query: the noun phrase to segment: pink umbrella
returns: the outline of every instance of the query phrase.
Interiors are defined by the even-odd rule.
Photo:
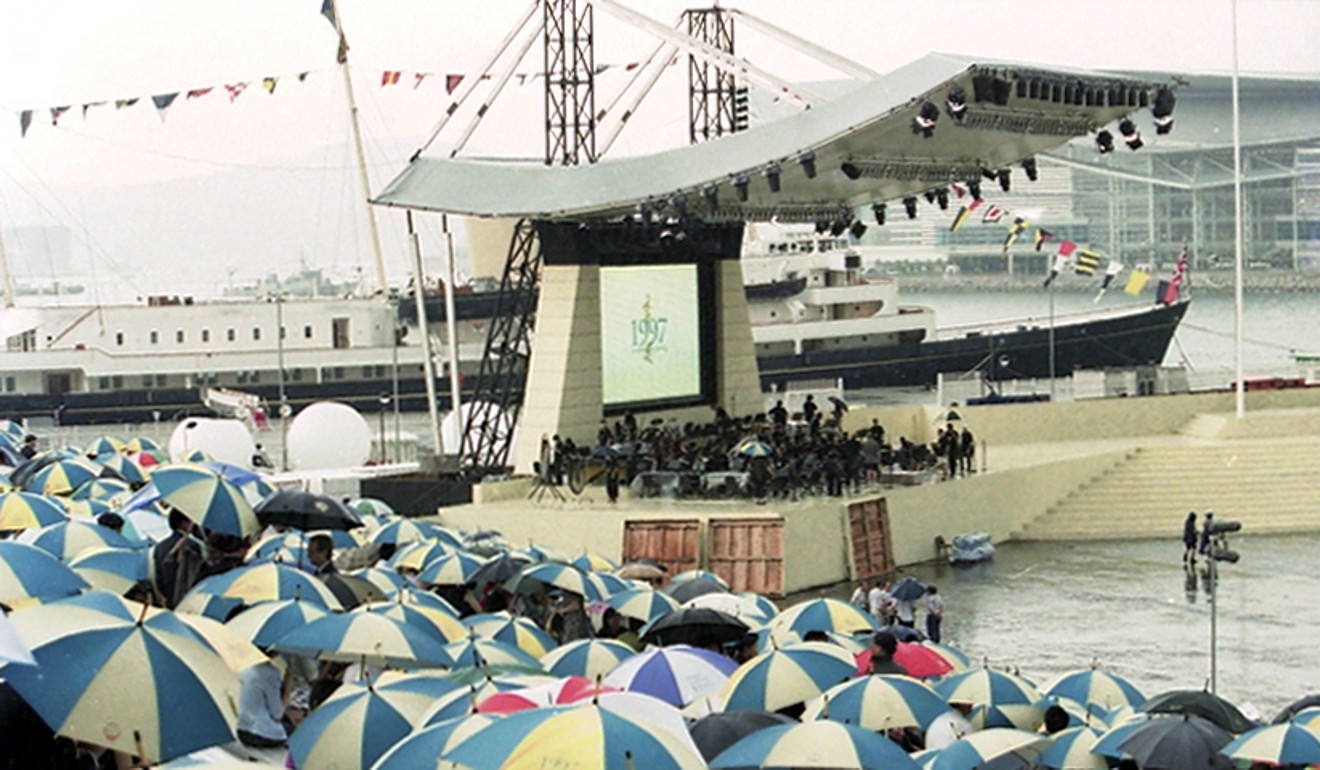
[[[608,687],[581,676],[571,676],[554,682],[529,688],[493,694],[480,702],[476,708],[479,713],[509,714],[545,706],[570,704],[608,692],[618,692],[618,688]]]

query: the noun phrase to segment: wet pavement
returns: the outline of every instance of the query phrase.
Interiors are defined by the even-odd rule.
[[[1210,623],[1209,583],[1200,564],[1194,574],[1181,566],[1181,544],[1175,534],[1167,541],[1009,544],[1001,547],[993,561],[969,567],[927,564],[902,571],[939,587],[947,602],[943,639],[958,646],[979,662],[986,657],[994,668],[1014,668],[1043,687],[1059,674],[1099,661],[1104,668],[1128,677],[1149,696],[1167,689],[1205,687],[1210,677]],[[1243,556],[1239,564],[1220,564],[1218,586],[1218,693],[1241,706],[1253,706],[1268,718],[1297,697],[1320,690],[1320,581],[1316,577],[1320,535],[1238,537],[1230,545]],[[846,599],[849,591],[840,586],[828,593]]]

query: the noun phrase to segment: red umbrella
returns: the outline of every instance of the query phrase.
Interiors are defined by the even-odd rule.
[[[942,676],[953,670],[950,663],[933,650],[918,643],[899,642],[894,658],[895,662],[906,668],[910,676],[917,678],[926,678]],[[870,674],[871,667],[872,648],[868,648],[854,656],[858,665],[854,675],[860,676]]]

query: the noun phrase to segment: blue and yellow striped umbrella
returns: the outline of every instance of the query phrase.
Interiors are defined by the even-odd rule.
[[[456,586],[470,583],[475,570],[485,563],[483,559],[464,552],[455,551],[442,555],[427,562],[423,567],[418,577],[419,582],[425,585]]]
[[[149,451],[159,451],[163,448],[155,441],[146,436],[137,436],[128,440],[125,445],[124,450],[129,453],[137,453]]]
[[[622,616],[648,623],[679,608],[679,603],[666,593],[648,588],[634,588],[608,597],[604,602]]]
[[[115,531],[101,525],[81,520],[66,520],[62,522],[35,530],[27,530],[20,535],[18,541],[38,547],[64,562],[68,562],[86,550],[100,548],[132,549],[132,543]]]
[[[300,600],[315,603],[329,610],[341,610],[341,604],[324,584],[313,576],[284,564],[262,563],[242,567],[203,579],[190,590],[189,594],[213,595],[237,600],[249,604],[265,601],[288,600]]]
[[[418,770],[426,768],[448,768],[453,764],[438,758],[502,717],[496,714],[477,713],[444,720],[426,727],[413,733],[392,747],[374,766],[373,770]]]
[[[982,668],[950,675],[935,686],[936,691],[949,702],[960,702],[992,706],[1031,706],[1041,699],[1041,695],[1030,683],[1018,676],[988,668]]]
[[[348,662],[365,661],[370,664],[409,668],[453,666],[454,660],[438,637],[401,621],[370,612],[354,612],[327,615],[285,635],[275,645],[276,650],[328,660]]]
[[[159,493],[160,499],[177,509],[206,529],[243,537],[259,530],[260,526],[252,507],[240,489],[209,469],[197,465],[183,464],[162,467],[153,473],[151,484]]]
[[[972,770],[998,760],[1005,761],[1009,757],[1014,757],[1019,766],[1030,767],[1050,744],[1049,737],[1042,734],[1007,728],[990,728],[978,732],[974,732],[941,749],[933,761],[924,766],[930,770]]]
[[[298,768],[313,770],[317,768],[334,768],[338,770],[363,770],[370,767],[396,743],[407,737],[431,704],[446,691],[461,687],[454,683],[434,677],[412,675],[385,676],[374,682],[346,682],[302,721],[289,740],[289,750]]]
[[[87,482],[99,477],[102,468],[82,458],[59,460],[43,467],[29,478],[25,486],[27,490],[46,495],[68,495]]]
[[[739,740],[712,759],[709,766],[713,770],[740,768],[853,768],[857,770],[917,770],[919,766],[895,743],[885,736],[853,725],[828,721],[814,721],[771,727],[756,731]]]
[[[149,470],[143,468],[133,461],[129,455],[120,453],[105,455],[101,455],[95,458],[96,463],[111,471],[122,480],[130,484],[141,484],[149,480],[150,474]]]
[[[378,565],[345,572],[347,575],[367,581],[387,595],[392,595],[409,585],[408,580],[392,569]]]
[[[593,680],[599,677],[603,677],[625,660],[633,656],[636,652],[624,643],[611,639],[581,639],[559,647],[550,651],[541,658],[541,664],[555,677],[580,676]]]
[[[1121,746],[1131,734],[1152,718],[1149,714],[1138,712],[1123,720],[1118,720],[1114,723],[1098,737],[1095,744],[1092,748],[1092,752],[1098,755],[1118,759],[1125,756]]]
[[[234,464],[218,461],[204,461],[200,465],[218,474],[224,479],[239,488],[250,503],[255,506],[267,497],[275,493],[277,489],[269,480],[260,473]]]
[[[749,710],[775,711],[819,696],[832,687],[849,679],[858,665],[853,657],[840,647],[822,642],[808,642],[761,654],[743,664],[731,676],[719,695],[726,711]]]
[[[408,624],[444,643],[454,642],[467,638],[469,632],[459,620],[447,612],[419,604],[396,601],[382,601],[363,604],[353,609],[354,612],[369,612]]]
[[[12,420],[6,419],[0,419],[0,436],[4,436],[17,442],[21,442],[27,433],[24,427],[20,424]]]
[[[444,650],[454,668],[478,668],[503,665],[520,666],[535,670],[544,670],[536,658],[511,645],[486,639],[469,638],[464,640],[445,645]]]
[[[1137,707],[1147,699],[1132,683],[1120,676],[1093,667],[1064,674],[1053,682],[1045,689],[1044,693],[1069,698],[1083,705],[1095,704],[1105,709],[1110,709],[1125,706]]]
[[[54,731],[71,739],[138,755],[148,762],[157,762],[233,741],[240,683],[221,659],[203,643],[197,634],[170,613],[130,603],[102,592],[14,612],[10,618],[23,641],[31,647],[37,666],[5,665],[3,676]]]
[[[453,548],[438,541],[429,540],[414,541],[398,547],[397,551],[387,560],[386,564],[395,570],[410,569],[419,572],[430,562],[444,556],[455,553]]]
[[[256,604],[231,618],[225,623],[233,632],[261,648],[268,648],[285,635],[329,614],[325,608],[311,602],[291,600],[281,600]]]
[[[86,456],[94,458],[101,455],[117,454],[125,450],[127,444],[121,439],[111,435],[104,435],[94,440],[84,447],[83,452]]]
[[[728,582],[716,574],[707,570],[695,569],[677,573],[670,580],[669,587],[693,580],[706,580],[712,582],[726,590],[730,589]]]
[[[88,499],[78,500],[67,497],[57,498],[65,509],[71,520],[91,520],[114,510],[110,504],[103,501]]]
[[[607,593],[593,575],[568,564],[548,562],[530,565],[508,580],[505,585],[509,590],[518,593],[537,593],[554,587],[580,595],[588,602],[601,601],[606,597]]]
[[[476,713],[477,705],[492,695],[504,692],[510,692],[536,686],[549,684],[555,681],[553,677],[537,675],[505,675],[490,675],[477,683],[464,685],[436,699],[422,719],[420,727],[427,727]],[[470,673],[470,669],[463,669],[461,673]],[[458,672],[451,672],[451,677]]]
[[[89,584],[48,552],[34,546],[17,542],[0,541],[0,602],[12,607],[38,600],[46,600],[72,596],[87,588]]]
[[[349,501],[348,505],[363,514],[377,516],[387,516],[392,517],[397,515],[395,511],[391,505],[385,501],[375,498],[365,497],[363,498],[356,498]]]
[[[952,668],[953,673],[969,670],[972,666],[971,660],[963,651],[947,643],[938,643],[927,640],[922,642],[922,646],[927,647],[942,657]]]
[[[434,540],[456,550],[461,548],[461,541],[451,533],[436,525],[405,518],[394,518],[374,532],[371,537],[371,541],[379,545],[393,544],[399,546],[412,542]]]
[[[556,551],[530,542],[527,546],[515,549],[510,554],[523,557],[535,563],[554,563],[567,564],[569,560]]]
[[[98,548],[84,551],[67,562],[69,567],[95,589],[102,590],[121,595],[127,592],[135,585],[148,577],[148,551],[143,549],[107,548]]]
[[[538,659],[542,658],[557,646],[556,640],[530,620],[520,617],[492,615],[470,617],[462,623],[477,637],[509,644]]]
[[[191,449],[183,452],[177,457],[176,461],[182,463],[198,464],[213,461],[213,457],[208,453],[200,449]]]
[[[1313,706],[1301,710],[1295,713],[1288,721],[1302,726],[1312,730],[1320,734],[1320,707]]]
[[[0,531],[17,531],[33,529],[60,523],[67,520],[66,512],[61,505],[41,495],[27,492],[0,492]]]
[[[1249,762],[1261,762],[1289,766],[1306,766],[1320,764],[1320,735],[1291,721],[1253,729],[1244,733],[1221,749],[1220,753],[1234,759]]]
[[[119,479],[106,477],[99,477],[84,484],[74,491],[69,497],[74,500],[94,500],[107,502],[122,496],[125,500],[132,491],[128,482]]]
[[[1065,729],[1051,736],[1051,745],[1041,754],[1039,765],[1057,770],[1105,770],[1108,766],[1105,760],[1091,751],[1100,733],[1090,727],[1080,726]]]
[[[868,613],[840,600],[828,598],[819,598],[800,603],[782,612],[771,620],[769,624],[772,631],[791,631],[801,635],[814,631],[835,632],[849,634],[857,632],[875,631],[878,627],[876,621]]]
[[[452,748],[443,757],[475,770],[528,770],[551,767],[570,767],[587,770],[705,770],[706,765],[690,741],[684,741],[651,723],[594,704],[570,707],[551,707],[518,712],[491,723]]]
[[[575,558],[570,562],[572,565],[585,572],[611,572],[618,569],[619,565],[612,560],[598,554],[584,553]]]
[[[918,727],[924,730],[949,709],[948,705],[931,687],[920,681],[909,677],[893,675],[876,675],[863,677],[834,686],[809,703],[802,717],[803,721],[814,719],[841,722],[879,732],[898,727]]]

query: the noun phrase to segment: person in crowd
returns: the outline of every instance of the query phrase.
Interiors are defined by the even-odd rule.
[[[1198,535],[1196,516],[1196,512],[1189,512],[1184,522],[1183,539],[1184,548],[1183,559],[1184,566],[1194,566],[1196,562]]]
[[[269,456],[264,449],[261,443],[255,444],[253,453],[251,459],[251,464],[254,469],[273,469],[274,465]]]
[[[242,565],[246,548],[243,539],[236,536],[218,532],[210,532],[205,541],[203,562],[196,577],[198,581],[210,576],[223,573]]]
[[[118,534],[122,534],[125,523],[125,521],[120,514],[112,512],[107,512],[100,515],[96,518],[97,525],[104,527]]]
[[[24,460],[31,460],[38,452],[38,439],[36,435],[30,434],[25,436],[23,445],[20,449],[20,453]]]
[[[594,637],[592,626],[583,604],[583,598],[574,592],[559,591],[551,595],[552,603],[546,629],[561,645],[581,639],[589,639]]]
[[[875,580],[868,594],[868,608],[871,614],[880,625],[887,625],[892,612],[893,600],[888,590],[890,585],[888,581]]]
[[[941,639],[941,629],[945,608],[945,602],[938,592],[938,588],[933,585],[928,585],[926,593],[926,636],[931,642],[939,643]]]
[[[897,651],[898,639],[894,634],[888,631],[879,631],[874,635],[871,649],[871,659],[870,674],[897,674],[907,676],[910,672],[902,665],[893,659]]]
[[[853,606],[866,612],[869,608],[868,599],[868,593],[870,586],[869,581],[865,580],[859,580],[848,602]]]
[[[893,613],[897,624],[907,628],[914,629],[915,625],[916,602],[912,599],[895,599],[893,605],[894,606]]]
[[[288,738],[288,730],[284,722],[286,709],[282,694],[282,675],[270,659],[275,655],[267,650],[268,660],[246,668],[239,672],[240,689],[238,709],[237,736],[244,745],[255,748],[269,748],[284,747]]]
[[[813,394],[808,394],[805,399],[802,405],[802,413],[804,421],[809,425],[813,424],[818,413],[820,407],[815,403]]]
[[[1045,733],[1049,735],[1053,735],[1067,729],[1070,721],[1069,716],[1066,710],[1057,704],[1050,706],[1045,710],[1043,720],[1043,725]]]
[[[773,408],[769,410],[768,414],[776,428],[780,430],[786,429],[789,415],[788,411],[784,405],[782,400],[778,400]]]
[[[1200,535],[1199,546],[1198,551],[1200,555],[1209,558],[1212,546],[1213,534],[1213,512],[1205,512],[1203,520],[1203,526]]]
[[[177,509],[171,508],[167,517],[171,532],[165,539],[155,545],[152,550],[153,581],[164,605],[172,610],[195,583],[203,561],[202,545],[192,536],[194,524],[187,516]]]
[[[307,559],[314,575],[323,579],[328,576],[337,573],[337,569],[334,563],[334,548],[333,539],[329,534],[320,533],[312,536],[308,541],[307,550]]]
[[[966,475],[974,473],[975,437],[965,424],[960,435],[960,455],[963,466],[963,474]]]
[[[602,618],[602,627],[595,637],[605,639],[613,639],[627,645],[635,650],[643,650],[643,645],[635,629],[630,624],[630,620],[611,608],[607,608]]]

